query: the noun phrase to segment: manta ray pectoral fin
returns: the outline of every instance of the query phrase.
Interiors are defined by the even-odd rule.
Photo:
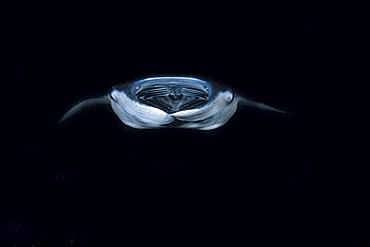
[[[238,103],[240,105],[244,105],[260,109],[268,111],[273,111],[282,113],[286,114],[290,114],[289,113],[272,107],[264,104],[249,100],[241,96],[239,96]]]
[[[80,102],[74,106],[66,113],[65,114],[58,123],[59,124],[67,119],[80,112],[88,108],[93,106],[98,105],[110,104],[110,101],[109,96],[102,96],[104,97],[88,99],[81,102]]]

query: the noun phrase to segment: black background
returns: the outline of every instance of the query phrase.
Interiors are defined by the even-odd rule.
[[[99,4],[79,1],[69,5],[65,3],[14,5],[8,19],[11,44],[10,49],[10,111],[5,120],[11,137],[6,139],[10,158],[4,159],[3,215],[6,246],[98,246],[198,245],[305,246],[370,246],[368,187],[368,170],[362,156],[365,146],[360,144],[362,123],[359,119],[360,90],[355,83],[360,82],[358,57],[360,39],[352,18],[356,15],[344,6],[316,6],[306,3],[300,5],[211,3],[203,4],[186,2],[160,3]],[[136,130],[123,125],[109,108],[91,109],[74,121],[57,126],[58,120],[72,104],[83,98],[107,92],[113,85],[155,75],[174,75],[197,76],[227,84],[250,98],[293,113],[289,115],[272,114],[242,107],[224,127],[211,131],[167,130]]]

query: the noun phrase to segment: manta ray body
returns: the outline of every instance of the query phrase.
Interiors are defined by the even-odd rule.
[[[98,98],[87,99],[73,106],[63,117],[60,122],[62,122],[88,107],[103,104],[110,104],[113,110],[122,122],[131,127],[139,129],[170,128],[182,128],[202,130],[211,130],[222,126],[233,116],[237,109],[238,105],[245,105],[263,110],[286,113],[282,111],[264,104],[249,100],[238,94],[229,87],[211,82],[192,77],[176,77],[168,76],[166,77],[152,77],[136,81],[115,86],[108,95]]]

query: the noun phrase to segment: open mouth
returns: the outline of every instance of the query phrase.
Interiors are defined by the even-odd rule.
[[[193,109],[201,106],[206,104],[210,98],[210,94],[207,87],[197,84],[192,85],[188,83],[174,82],[167,83],[162,83],[146,85],[141,85],[136,92],[136,96],[137,100],[143,103],[160,109],[168,113],[172,113],[184,110]]]

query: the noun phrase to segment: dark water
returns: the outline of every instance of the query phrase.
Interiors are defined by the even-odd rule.
[[[10,159],[4,160],[3,213],[6,246],[146,246],[151,245],[186,246],[219,244],[225,246],[245,245],[260,246],[370,246],[368,187],[368,169],[362,158],[364,147],[359,148],[357,138],[361,137],[361,122],[355,120],[353,110],[348,103],[351,93],[355,66],[341,63],[350,55],[336,42],[338,33],[348,27],[336,25],[323,13],[298,7],[296,11],[289,11],[282,6],[250,6],[172,6],[176,12],[157,6],[100,6],[85,2],[70,6],[37,6],[18,6],[13,24],[14,40],[11,60],[13,103],[14,110],[9,116],[12,136],[8,141]],[[55,125],[68,107],[81,98],[104,92],[116,84],[144,77],[163,74],[199,76],[227,84],[251,98],[293,113],[288,116],[255,111],[247,108],[240,109],[224,127],[210,131],[168,130],[137,130],[124,126],[109,108],[92,109],[75,120],[60,126]]]

